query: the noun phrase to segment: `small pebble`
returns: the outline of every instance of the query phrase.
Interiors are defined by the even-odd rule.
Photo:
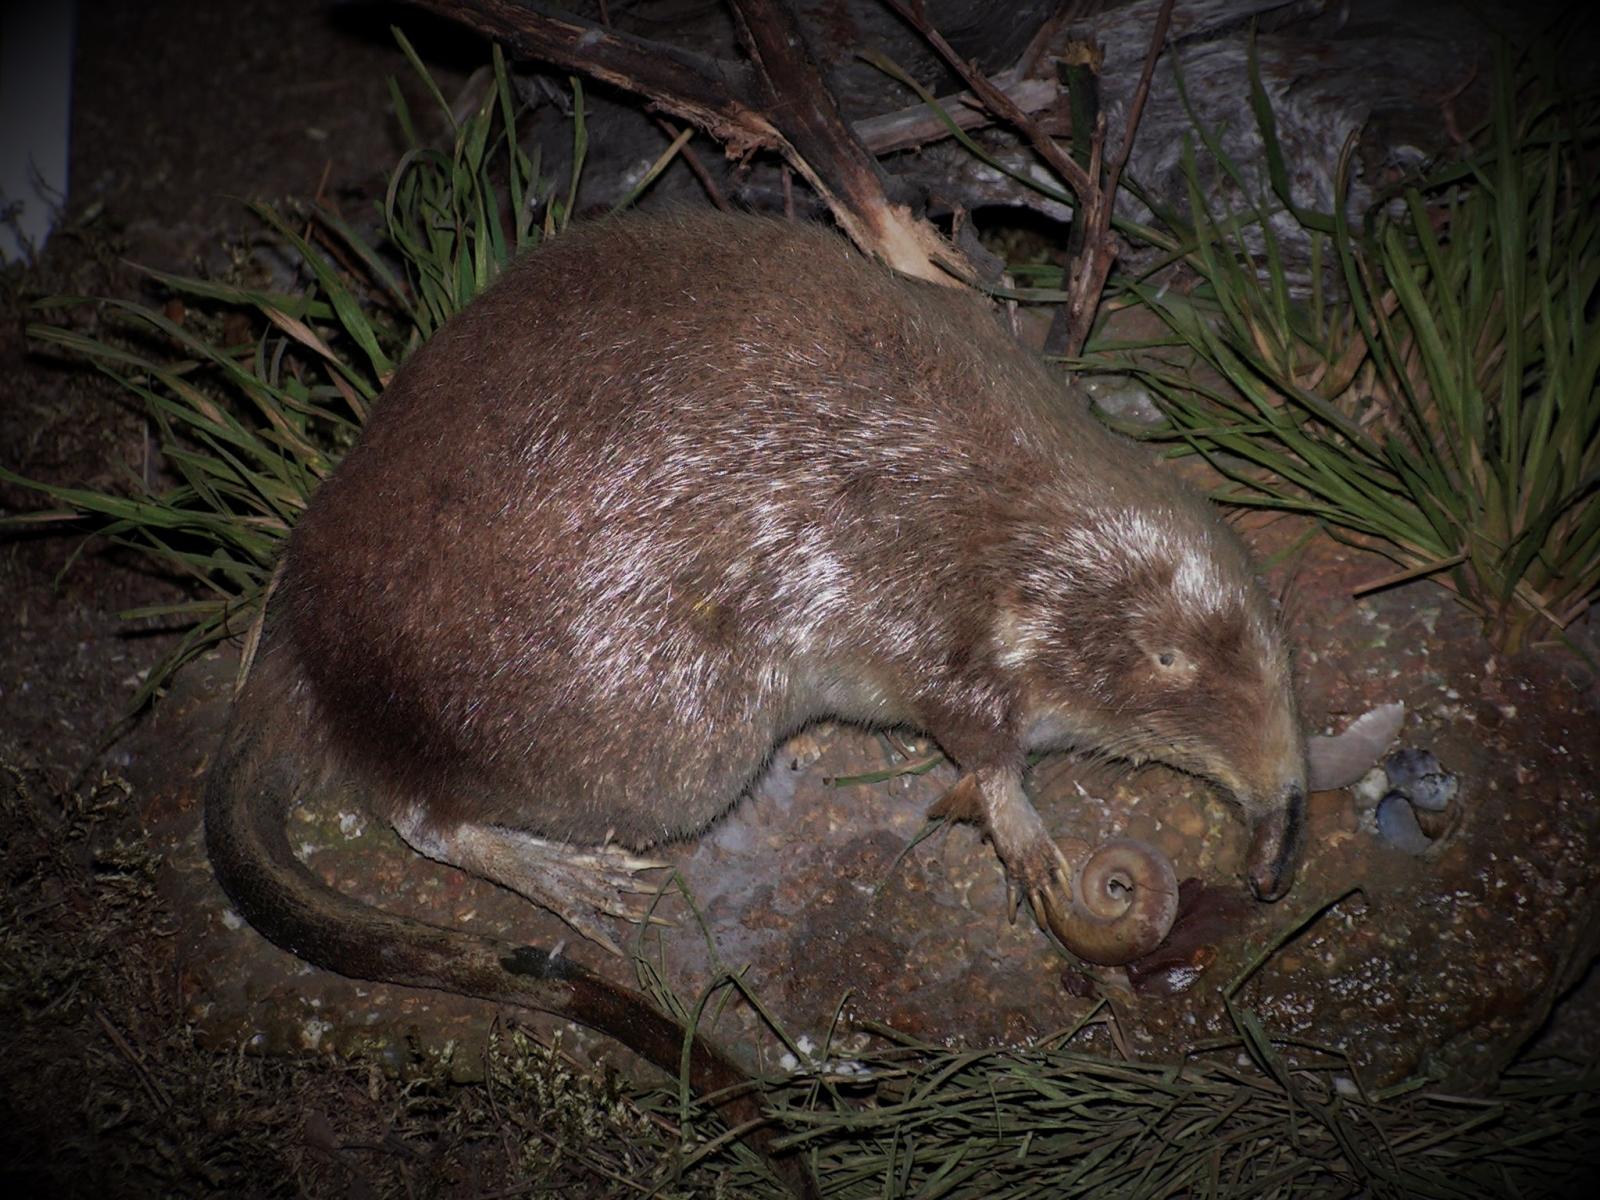
[[[1443,768],[1436,756],[1429,751],[1415,748],[1404,748],[1390,755],[1384,765],[1386,775],[1391,787],[1405,796],[1416,807],[1432,813],[1446,810],[1459,791],[1459,784],[1455,775]]]
[[[1443,772],[1423,776],[1407,790],[1409,797],[1414,807],[1431,812],[1441,812],[1446,810],[1457,795],[1459,787],[1457,778],[1451,773]]]
[[[1376,812],[1376,820],[1380,836],[1393,847],[1413,855],[1421,855],[1433,845],[1419,826],[1416,815],[1406,797],[1398,791],[1392,791],[1379,802]]]
[[[1166,417],[1148,387],[1132,375],[1078,376],[1079,384],[1089,395],[1096,408],[1113,419],[1147,427],[1160,426]]]
[[[1366,809],[1374,807],[1389,790],[1390,786],[1387,773],[1382,766],[1376,766],[1367,772],[1353,787],[1354,795],[1360,807]]]
[[[1406,747],[1392,752],[1384,761],[1384,769],[1393,788],[1403,790],[1420,778],[1426,775],[1442,773],[1444,769],[1435,755],[1426,749]]]

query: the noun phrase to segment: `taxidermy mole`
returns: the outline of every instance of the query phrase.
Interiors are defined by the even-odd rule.
[[[1224,786],[1254,830],[1246,873],[1263,900],[1287,890],[1301,837],[1306,757],[1280,627],[1239,542],[1211,510],[1130,443],[1104,430],[974,294],[902,279],[822,229],[745,215],[627,216],[572,230],[524,257],[404,363],[343,462],[317,493],[289,540],[261,654],[239,698],[207,789],[207,842],[218,876],[240,911],[271,940],[344,975],[448,990],[550,1011],[598,1028],[676,1072],[683,1032],[644,1000],[559,956],[383,913],[328,889],[294,857],[284,829],[290,807],[331,775],[353,780],[415,850],[510,887],[603,941],[599,913],[624,914],[637,850],[698,833],[738,801],[785,738],[821,718],[926,732],[960,769],[959,802],[981,821],[1012,883],[1035,904],[1071,909],[1072,873],[1022,788],[1027,753],[1052,748],[1173,765]],[[715,1088],[740,1076],[698,1038],[694,1081]]]

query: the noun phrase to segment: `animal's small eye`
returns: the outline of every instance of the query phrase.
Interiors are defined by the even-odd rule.
[[[1157,660],[1162,667],[1170,667],[1174,665],[1176,661],[1176,653],[1170,650],[1161,651],[1157,656]]]

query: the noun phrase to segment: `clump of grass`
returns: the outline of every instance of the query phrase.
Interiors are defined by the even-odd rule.
[[[1100,346],[1097,362],[1140,374],[1159,397],[1172,424],[1164,433],[1207,457],[1235,485],[1221,493],[1228,502],[1303,512],[1394,559],[1401,570],[1373,586],[1429,576],[1480,616],[1496,645],[1514,650],[1541,628],[1563,629],[1588,607],[1600,586],[1600,203],[1592,167],[1600,148],[1600,99],[1563,93],[1550,70],[1517,70],[1502,49],[1490,119],[1462,160],[1406,187],[1364,226],[1341,208],[1322,214],[1295,205],[1259,75],[1251,81],[1272,192],[1243,214],[1217,215],[1202,198],[1192,146],[1187,162],[1189,212],[1166,216],[1199,283],[1190,291],[1134,280],[1131,294],[1161,318],[1172,335],[1162,347]],[[1310,296],[1292,295],[1284,251],[1269,218],[1290,214],[1310,240]],[[1201,130],[1210,158],[1248,194],[1250,187],[1214,137]],[[1345,194],[1353,139],[1340,160],[1339,194]]]
[[[188,627],[177,648],[150,674],[134,703],[141,706],[178,667],[208,646],[249,627],[262,606],[283,540],[319,483],[331,472],[401,359],[487,285],[516,253],[566,224],[585,148],[581,87],[575,82],[573,184],[560,196],[516,139],[518,105],[499,48],[494,52],[492,84],[474,110],[458,121],[410,46],[395,32],[448,126],[448,148],[436,149],[421,138],[399,89],[391,83],[394,106],[409,146],[392,175],[381,213],[381,233],[371,238],[332,209],[314,205],[299,222],[266,204],[249,207],[300,263],[308,281],[298,292],[279,292],[150,272],[150,276],[204,313],[230,309],[252,313],[264,332],[252,342],[225,344],[226,323],[174,319],[161,310],[126,301],[57,298],[41,303],[45,310],[96,303],[110,332],[95,336],[43,322],[29,325],[30,337],[88,360],[141,403],[174,484],[154,487],[130,471],[126,490],[114,493],[36,484],[0,467],[0,478],[38,488],[68,509],[10,521],[92,517],[99,533],[148,553],[166,570],[195,581],[202,595],[179,604],[138,610],[125,616],[177,619]]]
[[[779,1109],[795,1144],[812,1149],[829,1197],[929,1196],[1000,1199],[1038,1196],[1151,1197],[1407,1197],[1566,1196],[1586,1169],[1587,1146],[1600,1126],[1600,1072],[1555,1062],[1512,1067],[1489,1097],[1438,1094],[1416,1079],[1378,1094],[1365,1092],[1343,1054],[1318,1047],[1274,1045],[1249,1011],[1233,1009],[1238,1041],[1204,1048],[1178,1064],[1119,1062],[1056,1044],[1027,1049],[957,1052],[896,1037],[901,1047],[856,1063],[851,1074],[828,1077],[794,1107]]]

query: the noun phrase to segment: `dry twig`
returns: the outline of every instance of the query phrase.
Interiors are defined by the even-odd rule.
[[[1164,0],[1155,21],[1141,77],[1131,103],[1122,143],[1108,171],[1101,171],[1105,132],[1102,119],[1092,133],[1087,168],[1076,160],[1032,118],[1021,110],[1012,98],[956,53],[943,36],[926,23],[921,6],[902,0],[885,0],[904,20],[919,32],[983,103],[1020,133],[1051,169],[1057,173],[1078,199],[1077,221],[1082,231],[1082,251],[1072,270],[1065,312],[1067,334],[1063,346],[1068,356],[1076,356],[1086,342],[1101,293],[1118,250],[1109,229],[1117,186],[1127,161],[1149,91],[1155,63],[1166,40],[1174,0]]]

